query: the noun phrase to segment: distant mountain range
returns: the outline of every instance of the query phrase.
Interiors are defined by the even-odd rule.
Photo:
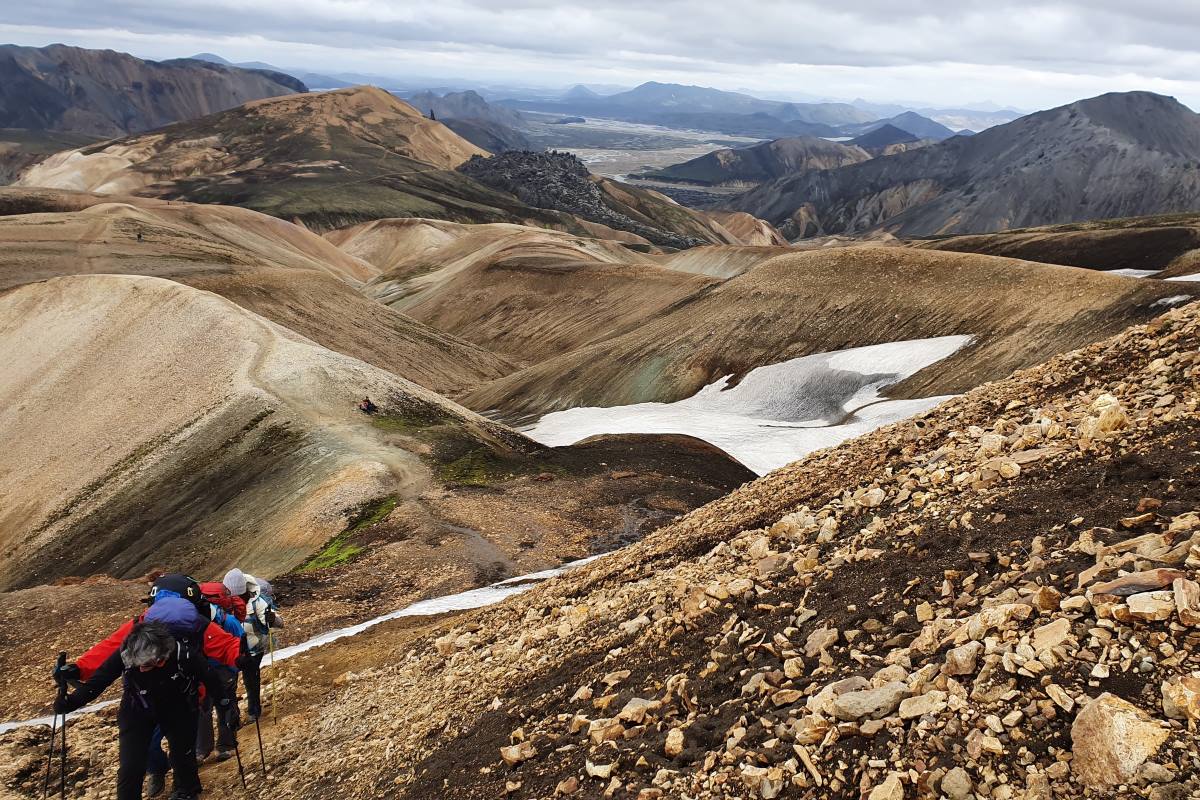
[[[193,55],[191,59],[246,69],[265,70],[291,75],[313,89],[333,89],[350,87],[364,81],[349,81],[345,79],[301,69],[289,68],[281,68],[265,62],[255,61],[233,63],[218,55],[206,52]]]
[[[908,131],[919,138],[946,138],[955,132],[910,111],[899,120],[882,120],[871,112],[847,103],[803,103],[761,99],[747,94],[703,87],[650,81],[630,90],[603,96],[583,86],[575,86],[555,101],[517,100],[502,101],[511,107],[556,113],[601,117],[681,128],[689,128],[765,138],[780,138],[800,136],[855,136],[867,131],[869,126],[893,122],[903,129],[920,128]]]
[[[836,169],[809,171],[766,183],[737,198],[729,205],[775,223],[790,238],[827,234],[852,234],[879,229],[904,237],[991,231],[1092,219],[1189,211],[1200,209],[1200,116],[1170,97],[1143,92],[1109,94],[1036,113],[972,136],[958,136],[923,148]]]
[[[439,95],[429,90],[406,96],[407,102],[428,116],[432,113],[435,118],[475,145],[493,153],[515,150],[532,149],[532,144],[522,131],[529,124],[517,110],[489,103],[475,91],[456,92]]]
[[[41,48],[0,45],[0,128],[18,128],[110,136],[139,132],[237,106],[248,101],[307,91],[305,83],[289,75],[270,70],[248,69],[190,59],[156,62],[109,50],[91,50],[56,44]]]

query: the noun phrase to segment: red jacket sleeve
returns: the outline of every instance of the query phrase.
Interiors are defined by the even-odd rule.
[[[123,641],[133,627],[134,621],[130,619],[106,638],[87,651],[75,662],[80,671],[81,679],[85,681],[89,680],[98,668],[115,652],[119,649]]]
[[[240,639],[227,632],[217,624],[210,622],[204,633],[203,651],[206,656],[214,659],[225,666],[234,667],[240,653],[241,645]]]

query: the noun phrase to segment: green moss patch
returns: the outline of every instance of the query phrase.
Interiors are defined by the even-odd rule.
[[[387,496],[363,504],[354,510],[345,529],[326,544],[323,548],[300,567],[299,572],[310,572],[336,566],[350,562],[362,552],[364,548],[353,541],[356,534],[384,520],[398,506],[399,498],[395,496]]]

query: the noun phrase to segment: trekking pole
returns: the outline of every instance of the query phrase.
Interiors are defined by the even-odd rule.
[[[277,725],[277,691],[276,682],[278,678],[275,659],[274,642],[272,632],[268,624],[267,636],[268,644],[271,658],[270,662],[271,672],[271,703],[272,723]]]
[[[242,762],[240,755],[240,749],[236,737],[236,732],[234,732],[234,748],[239,774],[244,791],[248,794],[248,790]]]
[[[265,762],[265,756],[261,731],[260,721],[257,715],[254,720],[256,729],[260,754],[261,767],[263,772],[264,780],[267,778],[267,770]]]
[[[49,797],[49,784],[52,767],[55,742],[57,732],[58,712],[55,708],[52,718],[52,725],[47,758],[47,765],[44,779],[43,794],[44,800]],[[66,665],[67,655],[65,651],[61,651],[57,656],[54,677],[57,684],[56,705],[66,696],[66,684],[61,675],[61,670]],[[60,778],[60,794],[65,797],[66,762],[66,714],[63,714]]]
[[[52,718],[52,725],[47,756],[46,769],[43,788],[43,800],[47,800],[49,796],[49,784],[53,760],[53,754],[57,733],[57,729],[58,713],[55,711]]]

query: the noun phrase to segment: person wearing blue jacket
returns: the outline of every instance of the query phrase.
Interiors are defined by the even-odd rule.
[[[214,703],[207,697],[203,700],[200,710],[196,744],[196,756],[198,761],[203,761],[213,750],[214,741],[213,732]],[[236,746],[236,728],[227,724],[225,717],[219,715],[217,720],[216,761],[223,761],[233,757]],[[227,632],[241,640],[245,651],[245,632],[243,627],[234,616],[217,606],[210,604],[213,620]],[[211,659],[209,663],[226,687],[226,695],[235,696],[239,673],[237,669],[226,667]],[[235,703],[233,715],[239,714]]]

